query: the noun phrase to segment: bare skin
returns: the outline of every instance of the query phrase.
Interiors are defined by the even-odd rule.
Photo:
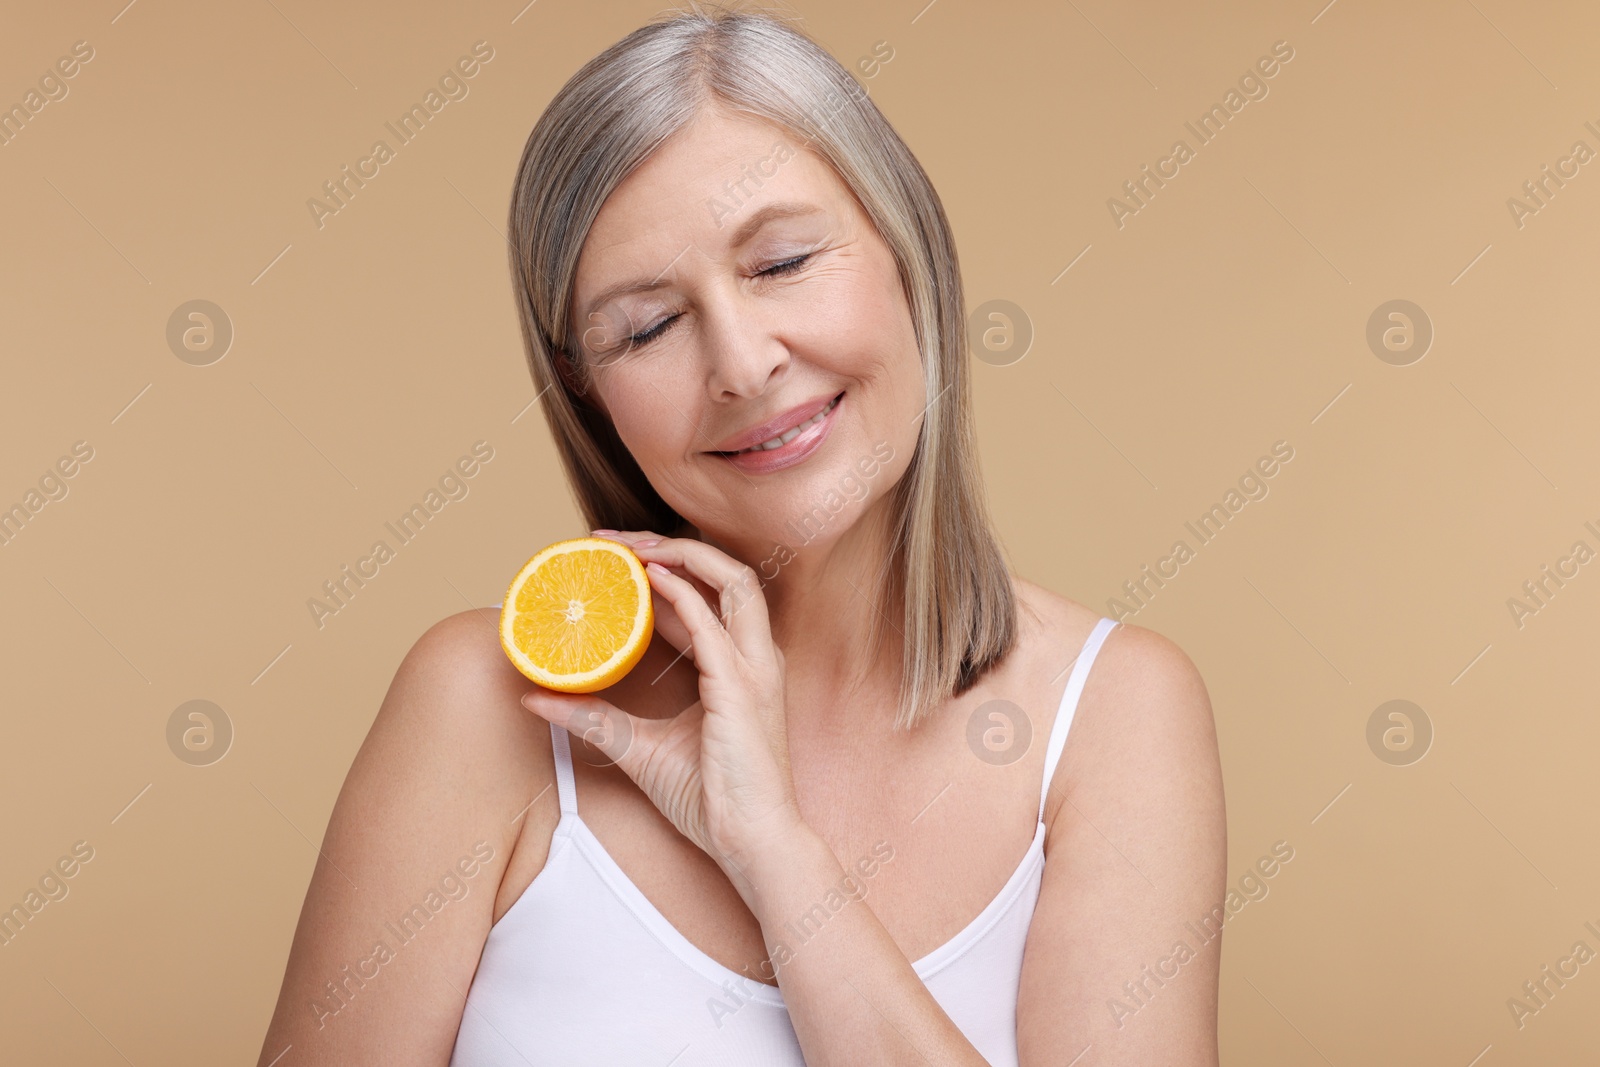
[[[446,618],[421,639],[400,670],[336,804],[293,944],[280,998],[257,1065],[265,1067],[290,1044],[295,1063],[447,1064],[483,941],[544,865],[559,814],[548,725],[520,706],[526,684],[498,647],[492,610]],[[1028,945],[1019,1004],[1019,1049],[1023,1065],[1063,1062],[1092,1042],[1094,1063],[1214,1065],[1219,947],[1207,947],[1136,1017],[1114,1027],[1105,1003],[1216,903],[1223,893],[1224,822],[1209,705],[1193,666],[1168,639],[1127,624],[1108,637],[1084,688],[1046,806],[1045,878]],[[865,902],[909,960],[916,960],[957,934],[1008,879],[1031,839],[1048,732],[1072,659],[1098,616],[1074,602],[1018,579],[1027,621],[1019,650],[962,708],[1001,694],[1040,714],[1031,751],[1007,766],[980,764],[966,747],[963,716],[936,716],[918,739],[881,754],[893,777],[875,761],[852,767],[837,754],[856,750],[861,736],[805,739],[790,750],[802,808],[843,860],[865,855],[875,840],[892,841],[896,859],[880,867]],[[687,841],[620,771],[574,758],[579,811],[609,852],[671,924],[719,963],[760,982],[772,973],[757,921],[715,862]],[[418,936],[352,995],[340,1011],[323,986],[370,953],[373,939],[395,940],[384,927],[418,902],[477,840],[490,842],[495,856]],[[658,637],[637,669],[605,695],[637,715],[668,714],[693,694],[693,668],[681,660],[653,688],[639,680],[656,677],[677,654]],[[1182,823],[1171,818],[1173,804],[1194,809]],[[329,860],[362,887],[353,892]]]
[[[815,460],[778,475],[742,476],[705,451],[733,431],[823,391],[845,389],[830,463],[864,453],[875,438],[892,441],[895,456],[864,501],[797,556],[762,593],[785,667],[781,697],[796,830],[762,844],[745,886],[681,832],[622,770],[575,760],[580,815],[649,900],[692,942],[724,966],[771,984],[766,949],[778,920],[882,839],[895,847],[860,908],[844,908],[778,979],[808,1063],[982,1063],[908,964],[951,939],[997,894],[1033,838],[1048,734],[1073,661],[1099,614],[1016,577],[1022,635],[1008,659],[909,735],[891,731],[899,650],[891,642],[854,689],[870,606],[856,590],[884,549],[885,498],[911,458],[925,401],[910,322],[887,249],[832,171],[804,152],[782,166],[761,197],[817,204],[820,215],[771,223],[777,232],[741,250],[700,211],[704,192],[741,163],[770,151],[772,130],[724,117],[699,122],[620,185],[596,221],[579,267],[578,305],[598,288],[673,264],[672,288],[622,309],[630,331],[678,317],[668,333],[599,372],[596,395],[654,486],[700,528],[677,532],[751,565],[765,556],[786,514],[840,474]],[[559,814],[548,723],[519,703],[530,687],[499,650],[492,610],[452,615],[425,633],[402,664],[334,807],[259,1065],[321,1063],[447,1064],[484,940],[544,865]],[[1129,624],[1109,635],[1086,684],[1046,805],[1046,869],[1024,956],[1017,1019],[1021,1064],[1100,1064],[1215,1065],[1219,942],[1199,949],[1134,1017],[1115,1021],[1106,1004],[1223,899],[1226,845],[1222,785],[1210,704],[1196,668],[1169,639]],[[697,700],[701,668],[678,652],[686,641],[655,577],[659,627],[645,660],[601,698],[643,719],[674,717]],[[971,708],[1000,696],[1024,708],[1036,740],[1017,762],[998,767],[974,758],[964,735]],[[393,960],[372,964],[373,942],[476,847],[490,856]],[[751,272],[804,248],[815,258],[810,270],[770,283]],[[839,996],[845,974],[873,991],[874,1003]],[[328,982],[345,984],[343,1002],[329,997]]]

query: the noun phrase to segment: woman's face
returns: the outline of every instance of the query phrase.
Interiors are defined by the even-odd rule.
[[[572,324],[599,402],[645,475],[667,503],[712,540],[754,554],[782,544],[831,543],[896,482],[909,465],[927,402],[913,326],[893,256],[850,191],[826,164],[788,133],[759,120],[712,110],[662,146],[608,196],[586,240],[577,268]],[[782,447],[734,456],[724,453],[783,435],[837,398],[833,409]]]

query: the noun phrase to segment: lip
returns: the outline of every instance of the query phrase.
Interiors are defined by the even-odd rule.
[[[778,430],[767,430],[767,439],[812,415],[837,397],[838,402],[819,423],[806,429],[789,442],[775,449],[746,452],[712,452],[713,456],[747,473],[769,473],[790,467],[803,461],[818,449],[831,431],[845,398],[844,393],[837,393],[823,399],[819,405],[808,404],[798,410],[801,416],[786,423],[779,423]]]
[[[726,439],[711,451],[719,453],[736,452],[753,446],[777,436],[796,425],[813,416],[840,394],[836,391],[812,399],[785,411],[758,425]]]

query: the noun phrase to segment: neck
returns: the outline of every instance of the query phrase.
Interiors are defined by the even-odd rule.
[[[884,497],[859,514],[848,527],[837,533],[825,528],[802,543],[790,527],[777,536],[753,535],[720,540],[687,524],[678,536],[694,536],[754,568],[766,603],[774,643],[783,653],[791,692],[810,702],[809,696],[846,698],[851,692],[897,691],[903,643],[902,598],[892,590],[881,598],[878,593],[880,573],[890,560],[889,501]],[[867,638],[875,621],[880,631],[880,647],[874,656]],[[823,701],[838,707],[838,700]]]

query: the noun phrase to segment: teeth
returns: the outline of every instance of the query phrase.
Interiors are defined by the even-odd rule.
[[[771,450],[782,446],[790,442],[796,437],[810,427],[822,421],[837,404],[839,397],[835,397],[832,401],[814,416],[780,435],[752,447],[742,450],[734,454],[740,454],[762,450]]]

